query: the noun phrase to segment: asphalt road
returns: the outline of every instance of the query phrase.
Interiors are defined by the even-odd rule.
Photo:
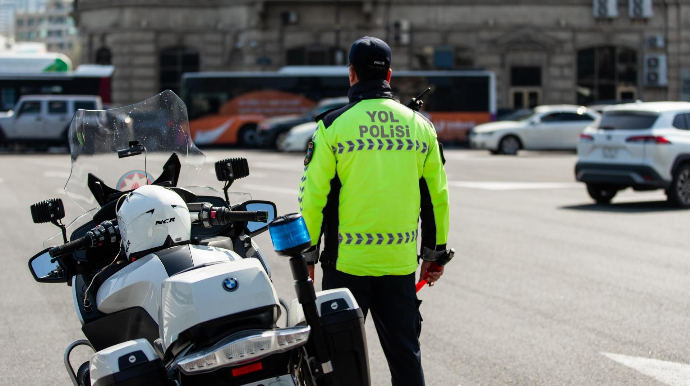
[[[457,249],[456,257],[437,286],[422,290],[424,324],[421,338],[427,385],[690,385],[690,314],[690,265],[688,227],[689,212],[668,207],[661,192],[621,193],[608,208],[593,205],[582,186],[573,181],[574,154],[563,153],[524,153],[517,157],[490,156],[484,152],[448,149],[446,165],[452,200],[450,245]],[[2,247],[0,277],[0,385],[69,385],[61,359],[66,345],[82,337],[68,286],[34,283],[25,262],[42,248],[42,241],[57,231],[50,224],[32,225],[28,205],[57,195],[71,169],[67,155],[0,154],[0,243]],[[302,156],[275,153],[207,150],[207,164],[196,182],[217,187],[212,162],[225,157],[248,157],[252,176],[235,183],[233,190],[250,192],[254,198],[276,201],[281,214],[297,211],[297,190],[302,168]],[[267,233],[256,238],[272,265],[274,283],[281,296],[290,301],[295,296],[287,263],[273,253]],[[367,322],[373,385],[388,385],[389,375],[372,322]],[[77,206],[63,195],[69,218],[78,214]]]

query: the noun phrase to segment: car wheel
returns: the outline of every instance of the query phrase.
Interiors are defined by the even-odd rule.
[[[69,126],[67,126],[62,135],[60,140],[61,144],[67,148],[67,153],[70,153],[71,151],[70,147],[69,134]]]
[[[245,147],[254,147],[256,144],[256,125],[244,125],[240,130],[238,136],[238,145]]]
[[[1,126],[0,128],[0,148],[5,148],[8,144],[3,130]]]
[[[278,133],[275,138],[275,142],[274,145],[276,149],[280,151],[284,151],[285,145],[285,141],[287,138],[288,134],[287,130],[282,132]]]
[[[667,191],[667,196],[669,201],[676,206],[686,208],[690,207],[690,164],[686,164],[679,167],[674,176],[671,186]]]
[[[595,200],[597,204],[610,204],[611,201],[617,193],[618,189],[613,188],[605,185],[595,184],[587,184],[587,191],[591,198]]]
[[[517,137],[512,135],[509,135],[503,138],[502,138],[499,144],[499,153],[505,155],[517,155],[518,151],[521,147],[520,141]]]

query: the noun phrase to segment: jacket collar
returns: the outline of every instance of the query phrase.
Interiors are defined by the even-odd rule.
[[[370,80],[358,82],[349,89],[348,96],[351,103],[366,99],[385,98],[392,99],[394,98],[390,84],[385,80]]]

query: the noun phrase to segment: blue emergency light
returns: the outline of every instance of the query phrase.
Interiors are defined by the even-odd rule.
[[[297,213],[290,214],[278,217],[269,223],[269,233],[274,246],[275,251],[280,255],[289,255],[300,254],[311,246],[311,239],[305,222],[301,214]]]

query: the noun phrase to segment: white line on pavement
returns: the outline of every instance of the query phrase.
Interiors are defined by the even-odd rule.
[[[532,182],[498,182],[488,181],[484,182],[474,181],[448,181],[449,186],[472,189],[489,190],[497,191],[518,190],[550,189],[581,189],[584,185],[576,183],[554,183]]]
[[[70,175],[70,173],[65,171],[45,171],[43,174],[44,177],[50,177],[67,179]]]
[[[69,161],[65,161],[61,159],[60,160],[32,159],[33,160],[28,160],[29,163],[40,166],[57,167],[62,167],[70,169],[71,165]]]
[[[278,162],[254,162],[250,163],[250,167],[255,167],[263,169],[277,170],[288,171],[292,171],[302,173],[304,169],[303,164],[294,163],[294,166],[287,164],[282,164]]]
[[[249,179],[253,177],[256,178],[265,178],[269,175],[266,173],[260,172],[256,172],[250,171]],[[211,169],[207,172],[210,172],[208,173],[214,175],[216,174],[215,169]],[[250,167],[252,166],[250,163]]]
[[[298,195],[298,190],[296,189],[283,188],[270,186],[250,184],[242,184],[239,188],[245,188],[251,190],[255,190],[269,192],[279,193],[283,194]]]
[[[646,375],[653,378],[658,381],[667,385],[674,386],[686,386],[690,384],[690,365],[680,363],[663,361],[654,359],[602,352],[600,353],[612,360]]]

